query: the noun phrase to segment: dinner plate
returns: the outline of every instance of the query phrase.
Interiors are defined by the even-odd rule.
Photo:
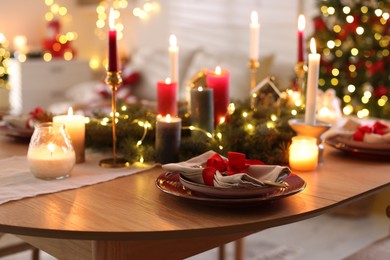
[[[190,189],[184,186],[180,181],[180,173],[166,172],[158,176],[155,183],[158,188],[165,193],[181,198],[190,200],[210,205],[219,206],[233,206],[237,207],[250,206],[287,197],[302,191],[306,186],[306,182],[297,175],[292,174],[284,180],[290,185],[286,188],[280,188],[276,187],[268,192],[258,196],[259,197],[241,198],[218,198],[209,196],[205,194]]]
[[[33,133],[34,129],[23,128],[25,129],[11,127],[7,125],[0,125],[0,133],[4,134],[4,135],[18,139],[18,140],[29,141]]]
[[[352,139],[340,136],[334,136],[336,142],[343,143],[351,147],[366,149],[381,150],[389,150],[390,152],[390,143],[386,142],[376,143],[371,143],[359,141],[356,141]]]
[[[192,181],[181,174],[180,173],[179,179],[183,186],[191,190],[202,193],[208,195],[212,197],[225,198],[245,198],[256,197],[267,194],[274,191],[276,187],[265,186],[265,187],[240,188],[225,188],[209,186],[204,184],[200,184]]]
[[[356,147],[352,145],[339,140],[339,139],[335,137],[330,137],[332,138],[327,138],[325,141],[328,145],[352,155],[369,158],[378,159],[388,159],[390,155],[390,150],[380,149],[372,149]]]

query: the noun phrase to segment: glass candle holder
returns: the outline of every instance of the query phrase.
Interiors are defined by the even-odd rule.
[[[316,138],[312,137],[300,136],[296,136],[292,138],[292,142],[289,149],[289,164],[291,169],[297,171],[311,171],[317,168],[319,151]]]
[[[27,157],[30,170],[33,175],[38,178],[50,180],[51,179],[60,179],[68,177],[74,166],[76,161],[75,151],[74,150],[68,134],[65,129],[65,125],[56,123],[42,123],[36,125],[29,145]]]

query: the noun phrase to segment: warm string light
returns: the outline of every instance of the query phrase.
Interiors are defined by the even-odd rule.
[[[342,99],[343,103],[342,112],[346,115],[356,114],[360,118],[371,116],[387,117],[389,102],[388,100],[389,94],[382,94],[380,88],[388,88],[388,82],[390,78],[385,79],[381,82],[370,79],[375,77],[369,73],[375,73],[375,68],[379,63],[384,62],[385,66],[382,70],[386,70],[388,62],[386,57],[390,55],[389,47],[390,43],[389,31],[387,26],[390,18],[389,9],[385,1],[378,1],[375,6],[370,4],[366,4],[362,3],[362,6],[352,3],[341,8],[332,6],[331,2],[324,2],[320,8],[322,15],[326,21],[325,26],[336,34],[338,39],[330,39],[326,42],[322,51],[324,56],[324,60],[329,64],[335,63],[335,68],[323,67],[321,71],[322,76],[319,80],[319,86],[328,88],[332,87],[339,93],[343,93]],[[370,51],[356,43],[356,41],[363,41],[370,38]],[[370,86],[366,90],[365,82],[370,82]],[[345,67],[342,65],[345,60]],[[365,80],[364,75],[367,75]],[[347,84],[350,82],[354,84]]]

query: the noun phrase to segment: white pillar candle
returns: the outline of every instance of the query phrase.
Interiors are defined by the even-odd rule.
[[[307,86],[306,97],[305,120],[305,124],[311,125],[315,125],[316,107],[316,100],[317,96],[318,82],[320,62],[320,58],[321,58],[320,54],[316,53],[316,44],[314,38],[312,38],[310,44],[311,53],[308,56],[308,73]]]
[[[318,147],[316,143],[317,142],[316,138],[312,137],[298,136],[292,137],[292,143],[289,149],[289,164],[291,169],[297,171],[311,171],[317,168],[318,162]]]
[[[80,163],[85,161],[85,117],[81,115],[73,115],[73,111],[71,106],[68,111],[68,115],[61,115],[53,117],[53,123],[61,123],[65,125],[65,128],[70,137],[73,146],[76,154],[76,163]]]
[[[52,143],[47,144],[33,149],[29,149],[28,154],[28,161],[31,173],[37,178],[46,179],[58,179],[68,177],[75,163],[75,154],[73,150],[67,150]]]
[[[169,43],[170,45],[168,51],[169,49],[170,65],[170,78],[172,82],[176,82],[179,87],[179,75],[178,77],[179,66],[178,61],[179,49],[177,45],[177,39],[175,35],[170,35],[169,39]]]
[[[258,15],[256,11],[252,11],[251,14],[250,33],[250,59],[253,60],[258,60],[259,58],[259,32],[260,26],[258,20]]]

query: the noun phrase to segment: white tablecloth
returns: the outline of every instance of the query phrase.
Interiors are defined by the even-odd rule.
[[[78,188],[111,180],[124,176],[126,176],[144,171],[154,167],[156,165],[134,164],[129,167],[112,169],[102,168],[98,165],[100,160],[109,157],[98,154],[89,154],[86,163],[76,164],[68,178],[59,180],[42,180],[36,178],[30,173],[26,156],[15,156],[0,160],[0,204],[28,197],[33,197],[38,195],[51,193]]]

